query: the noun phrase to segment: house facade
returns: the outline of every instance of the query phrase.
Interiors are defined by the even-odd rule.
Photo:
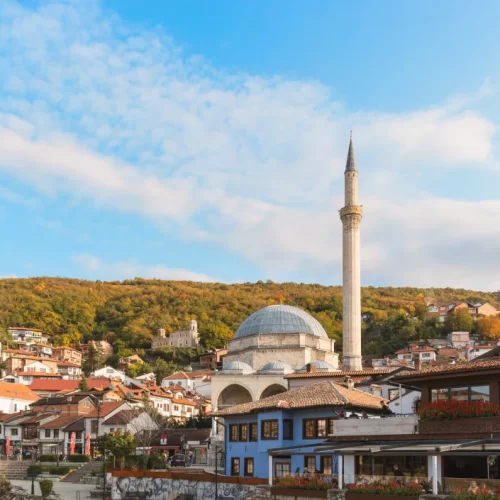
[[[368,393],[327,381],[307,386],[249,403],[234,406],[218,412],[217,416],[224,416],[225,462],[225,475],[267,478],[268,476],[279,477],[307,469],[320,471],[325,474],[334,474],[337,470],[337,461],[334,453],[320,456],[313,453],[314,447],[324,443],[330,435],[335,434],[336,421],[352,414],[366,417],[381,413],[383,400]]]

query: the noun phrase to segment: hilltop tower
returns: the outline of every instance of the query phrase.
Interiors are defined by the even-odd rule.
[[[362,217],[362,207],[357,204],[358,179],[352,138],[351,134],[344,178],[345,182],[345,206],[339,211],[343,227],[343,255],[342,259],[343,291],[343,370],[362,370],[361,345],[361,296],[360,273],[360,225]]]

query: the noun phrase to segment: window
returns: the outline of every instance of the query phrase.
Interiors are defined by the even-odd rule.
[[[291,466],[290,462],[276,462],[275,465],[275,477],[277,478],[285,476],[289,476],[291,472]]]
[[[304,468],[310,469],[308,470],[310,471],[315,471],[316,469],[316,457],[314,456],[304,456]]]
[[[11,436],[18,436],[18,429],[16,428],[12,428],[11,431]]]
[[[240,459],[235,457],[234,456],[231,460],[231,475],[234,476],[239,476],[240,472]]]
[[[427,358],[431,356],[431,354],[429,353],[422,353],[422,357],[423,357]]]
[[[261,424],[261,438],[264,440],[278,439],[278,420],[264,420]]]
[[[56,438],[59,438],[59,429],[54,429],[54,436],[52,437]]]
[[[17,412],[17,404],[14,404],[14,412]]]
[[[333,474],[333,461],[331,456],[322,456],[320,461],[321,463],[321,473],[329,475]]]
[[[388,392],[388,399],[391,400],[391,401],[399,396],[399,389],[389,389]]]
[[[244,476],[248,476],[253,477],[254,473],[254,459],[250,457],[248,457],[244,459]]]
[[[173,407],[174,411],[179,411],[179,406],[178,405],[174,405]]]
[[[97,434],[98,424],[98,420],[91,420],[90,425],[90,432],[93,434]]]
[[[231,424],[230,427],[230,436],[229,440],[232,442],[237,442],[238,440],[238,425],[236,424]]]
[[[45,436],[46,438],[50,438],[51,436],[51,434],[50,429],[45,429]]]
[[[334,427],[335,423],[334,419],[328,419],[328,433],[329,435],[333,435],[334,433]]]
[[[250,426],[250,433],[249,440],[252,441],[257,441],[258,439],[258,424],[256,423],[251,423]]]
[[[316,435],[316,431],[315,420],[313,419],[304,419],[303,422],[303,438],[306,439],[310,439],[315,437]]]
[[[325,419],[320,419],[316,421],[317,423],[317,437],[326,437],[327,433],[327,420]]]
[[[240,424],[239,427],[239,440],[242,441],[247,441],[248,439],[248,425],[246,424]]]
[[[431,402],[438,401],[454,400],[463,401],[490,401],[490,389],[488,385],[479,385],[475,386],[451,387],[446,388],[431,389]]]
[[[284,419],[283,422],[283,439],[288,440],[293,440],[293,420],[291,419]]]
[[[75,439],[77,440],[81,440],[82,438],[82,431],[77,431],[76,434]]]

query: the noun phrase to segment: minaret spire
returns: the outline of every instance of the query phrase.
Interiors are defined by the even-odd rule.
[[[361,347],[361,298],[360,275],[360,224],[362,217],[362,207],[357,204],[358,179],[351,130],[346,166],[344,174],[345,182],[345,206],[339,211],[343,226],[343,364],[343,369],[350,370],[362,370]]]

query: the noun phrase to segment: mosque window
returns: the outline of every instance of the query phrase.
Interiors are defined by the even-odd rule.
[[[240,424],[239,427],[239,441],[247,441],[248,439],[248,425],[246,424]]]
[[[239,476],[240,472],[240,459],[236,457],[233,457],[231,460],[231,475],[234,476]]]
[[[254,474],[254,460],[252,457],[248,457],[244,459],[244,475],[247,476],[252,477]]]

